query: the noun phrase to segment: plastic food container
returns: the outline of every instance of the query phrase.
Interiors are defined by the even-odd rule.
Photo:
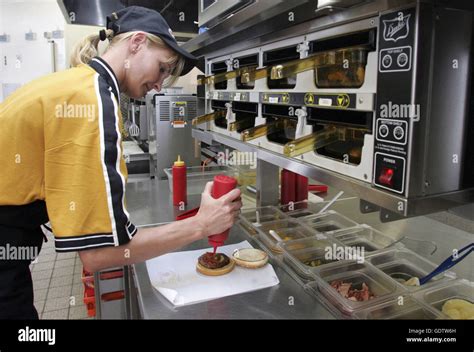
[[[330,210],[322,214],[316,214],[312,216],[308,216],[302,219],[305,224],[320,233],[327,232],[337,233],[342,230],[358,226],[358,224],[344,216],[334,211]]]
[[[436,269],[437,265],[424,258],[412,251],[407,249],[394,249],[378,254],[368,257],[369,262],[391,277],[393,279],[400,283],[410,290],[417,290],[440,281],[448,280],[454,278],[456,274],[448,272],[448,274],[444,273],[435,277],[423,286],[409,286],[405,285],[406,281],[414,277],[420,278],[426,276],[435,269]]]
[[[314,215],[315,213],[312,211],[308,209],[298,209],[300,210],[291,211],[285,214],[289,217],[296,219],[300,219],[305,217]]]
[[[385,248],[396,241],[390,237],[389,237],[367,225],[363,224],[359,226],[359,227],[331,233],[335,237],[344,244],[348,246],[355,247],[364,248],[364,251],[368,253],[377,251]]]
[[[446,318],[453,318],[443,313],[443,307],[448,300],[458,299],[467,301],[474,304],[474,283],[466,280],[450,280],[419,291],[414,294],[416,298],[427,304],[441,314]]]
[[[245,209],[241,211],[240,218],[250,223],[255,226],[260,226],[262,223],[279,220],[287,218],[287,216],[276,207],[272,206],[263,206],[265,207],[249,208]],[[259,219],[259,223],[257,223],[257,216]]]
[[[444,317],[441,313],[431,308],[431,307],[412,297],[407,295],[403,295],[394,298],[388,301],[372,307],[359,311],[354,314],[354,318],[359,319],[381,319],[422,320],[443,319]]]
[[[316,278],[320,292],[326,297],[328,301],[344,314],[350,316],[356,311],[373,306],[401,294],[407,292],[403,287],[382,272],[366,262],[362,263],[352,262],[341,262],[316,268]],[[350,289],[361,290],[367,285],[369,296],[374,295],[369,300],[359,301],[351,294],[347,298],[341,293],[343,286],[338,290],[333,287],[336,283],[351,284]]]
[[[367,61],[368,48],[354,48],[342,49],[318,54],[318,59],[315,66],[314,73],[314,77],[317,88],[357,88],[363,85],[365,78],[365,68]]]
[[[256,181],[256,165],[236,165],[232,167],[236,170],[236,174],[235,177],[237,178],[239,186],[245,187],[251,185],[255,185]],[[256,158],[255,161],[256,163]]]
[[[345,319],[354,318],[351,316],[345,315],[339,310],[319,291],[318,282],[314,281],[309,281],[304,286],[305,291],[315,298],[318,302],[320,304],[330,312],[335,318],[340,320]]]
[[[240,226],[243,231],[248,235],[252,237],[252,236],[256,236],[258,233],[258,232],[253,226],[248,224],[248,223],[241,220],[237,222],[237,225]]]
[[[314,281],[314,277],[303,276],[301,275],[296,271],[294,269],[287,260],[285,260],[281,254],[276,254],[270,251],[269,250],[270,254],[269,256],[273,255],[275,259],[274,258],[274,262],[278,264],[276,265],[279,267],[283,270],[294,280],[302,287],[303,287],[307,284]]]
[[[300,277],[307,278],[315,278],[316,274],[315,269],[332,263],[338,262],[338,258],[330,258],[326,255],[332,252],[336,246],[343,246],[340,242],[327,237],[323,234],[314,235],[316,236],[290,241],[284,242],[279,244],[283,252],[283,259]]]
[[[220,175],[235,176],[237,171],[233,168],[228,166],[208,166],[203,169],[201,166],[197,166],[193,167],[186,167],[187,181],[187,195],[196,194],[201,194],[203,191],[207,182],[213,181],[214,176]],[[170,190],[170,192],[173,192],[173,177],[171,168],[165,168],[164,171],[168,178]]]
[[[265,206],[263,207],[251,208],[245,209],[241,211],[239,224],[243,229],[247,233],[252,236],[257,235],[257,228],[261,226],[263,223],[285,219],[288,217],[277,208],[272,206]],[[256,221],[258,216],[258,222]]]
[[[286,220],[281,220],[264,223],[259,227],[258,226],[259,237],[264,245],[272,251],[276,253],[282,253],[282,249],[278,245],[279,242],[284,242],[314,236],[316,233],[299,222],[292,219],[284,219]],[[269,231],[274,231],[276,235],[274,235]]]
[[[312,215],[315,213],[312,211],[310,211],[309,207],[309,203],[307,199],[304,199],[304,200],[296,202],[292,202],[285,204],[279,205],[278,208],[280,210],[286,214],[290,216],[294,213],[298,213],[301,209],[301,211],[306,211],[309,213],[306,215]]]
[[[316,203],[308,202],[308,200],[303,200],[303,201],[292,203],[294,204],[288,204],[280,205],[278,208],[288,216],[292,218],[296,218],[300,219],[305,217],[315,215],[326,206],[328,202],[320,202]]]

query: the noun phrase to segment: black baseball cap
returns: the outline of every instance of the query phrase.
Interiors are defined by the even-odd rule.
[[[185,64],[181,76],[185,75],[195,67],[198,59],[180,47],[175,39],[171,29],[160,13],[152,9],[138,6],[130,6],[113,13],[107,17],[107,29],[111,29],[114,31],[114,35],[134,31],[143,31],[158,36],[172,49],[183,57],[185,61]]]

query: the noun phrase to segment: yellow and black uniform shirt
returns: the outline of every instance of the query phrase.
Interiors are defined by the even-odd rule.
[[[119,105],[119,87],[113,71],[102,59],[96,58],[88,65],[83,65],[44,77],[23,86],[5,100],[0,106],[0,205],[24,205],[39,200],[45,200],[49,218],[55,238],[55,245],[58,252],[74,251],[109,246],[117,246],[129,242],[137,230],[130,220],[125,204],[125,190],[127,172],[122,153],[120,128],[122,121]]]

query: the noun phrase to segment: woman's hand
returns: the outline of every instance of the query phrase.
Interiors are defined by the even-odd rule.
[[[230,228],[234,224],[238,217],[242,203],[240,197],[241,193],[239,189],[235,189],[217,199],[214,199],[211,194],[213,182],[208,182],[202,194],[200,208],[196,216],[196,220],[202,226],[203,237],[221,233]]]

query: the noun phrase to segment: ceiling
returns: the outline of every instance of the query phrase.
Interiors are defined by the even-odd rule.
[[[198,26],[194,23],[198,17],[198,1],[194,0],[57,0],[58,3],[68,23],[73,24],[105,26],[107,15],[122,8],[135,5],[151,8],[160,12],[169,24],[175,34],[183,33],[183,38],[190,38],[186,34],[196,34],[198,31]]]

